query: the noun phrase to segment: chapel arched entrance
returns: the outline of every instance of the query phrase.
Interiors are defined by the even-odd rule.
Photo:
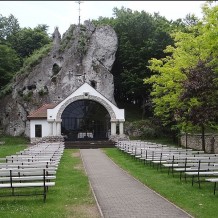
[[[61,124],[61,134],[65,136],[65,139],[69,141],[84,140],[91,140],[108,139],[110,132],[110,116],[107,110],[100,103],[90,100],[78,100],[69,104],[64,110],[61,116],[62,121]]]

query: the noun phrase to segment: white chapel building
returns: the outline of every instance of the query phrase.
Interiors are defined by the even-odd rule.
[[[124,126],[125,118],[124,109],[120,109],[95,89],[87,83],[84,84],[62,101],[58,103],[45,104],[37,110],[32,113],[28,116],[30,123],[30,138],[32,143],[40,140],[44,137],[55,136],[64,136],[65,139],[70,141],[85,140],[91,140],[112,139],[121,137],[124,133]]]

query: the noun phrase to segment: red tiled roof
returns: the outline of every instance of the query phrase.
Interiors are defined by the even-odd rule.
[[[52,109],[58,104],[56,103],[52,103],[48,104],[45,104],[36,110],[32,112],[29,116],[26,117],[29,119],[47,119],[47,109]]]

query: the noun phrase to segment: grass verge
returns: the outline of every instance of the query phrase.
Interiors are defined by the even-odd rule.
[[[2,142],[5,144],[1,144],[0,147],[0,157],[5,157],[9,155],[15,154],[15,153],[24,149],[27,147],[28,140],[26,138],[22,137],[17,137],[5,136],[1,136],[0,138],[0,142]]]
[[[209,183],[201,183],[202,188],[200,189],[198,188],[198,184],[196,184],[192,187],[190,178],[185,182],[183,178],[181,182],[178,175],[172,176],[172,174],[168,175],[167,169],[158,170],[149,165],[145,165],[137,160],[134,159],[127,154],[123,153],[117,149],[112,148],[108,148],[103,150],[113,161],[130,174],[137,179],[152,189],[192,215],[192,216],[202,218],[216,218],[217,216],[218,194],[214,196],[213,193],[213,184]]]
[[[80,156],[79,150],[69,149],[65,150],[60,163],[57,173],[56,183],[55,186],[50,188],[47,194],[46,203],[43,203],[43,196],[20,196],[0,197],[0,217],[5,218],[38,218],[40,217],[47,218],[96,218],[100,217],[92,192],[89,185],[88,178],[85,173]],[[8,146],[7,154],[14,154],[15,151],[25,148],[24,144],[18,148],[15,148],[14,140],[19,142],[13,138],[9,139],[5,139],[5,144],[0,146],[1,157],[3,147]],[[42,191],[42,189],[30,188],[26,189],[15,189],[15,193],[32,193]],[[0,194],[11,193],[9,189],[1,189]],[[2,137],[0,140],[3,141]]]

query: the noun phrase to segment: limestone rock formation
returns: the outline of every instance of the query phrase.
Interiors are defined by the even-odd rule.
[[[29,124],[27,119],[27,115],[45,103],[59,102],[65,98],[78,88],[85,82],[89,83],[93,87],[113,103],[116,104],[114,100],[114,89],[113,76],[110,72],[113,65],[118,44],[117,36],[114,30],[109,26],[105,26],[95,27],[90,21],[85,21],[84,24],[79,27],[75,25],[71,25],[62,38],[57,27],[55,30],[53,36],[53,44],[50,51],[38,64],[34,66],[27,72],[16,76],[12,85],[13,90],[11,94],[4,97],[0,103],[0,124],[6,133],[14,136],[24,134],[28,136]]]

